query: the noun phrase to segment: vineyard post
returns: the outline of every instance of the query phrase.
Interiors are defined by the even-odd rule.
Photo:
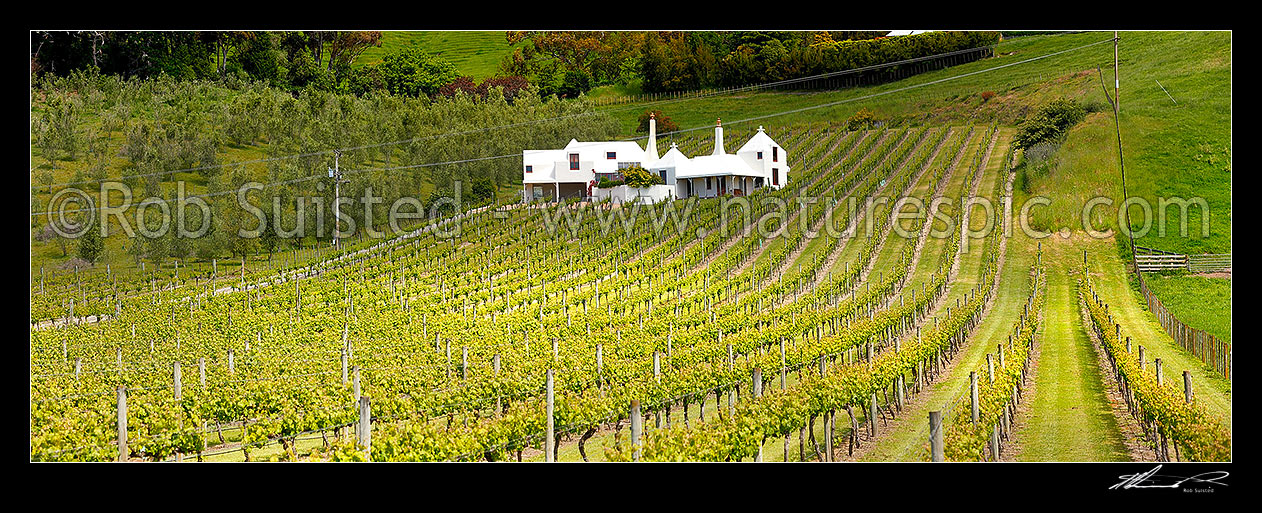
[[[205,388],[205,358],[203,357],[198,359],[199,375],[199,387],[204,390]]]
[[[975,425],[979,420],[979,414],[978,379],[976,371],[970,371],[970,382],[971,404],[971,420]]]
[[[729,343],[727,346],[728,372],[734,371],[733,345]],[[729,414],[734,417],[735,415],[735,399],[734,390],[729,390],[728,395]],[[720,338],[722,333],[720,330]]]
[[[641,456],[641,427],[640,400],[634,400],[631,402],[630,417],[631,438],[633,450],[632,461],[639,461]]]
[[[993,355],[989,353],[986,356],[987,360],[988,380],[989,384],[993,384],[995,380],[994,369]]]
[[[348,379],[348,360],[347,353],[344,347],[341,352],[341,381],[343,386],[347,385]]]
[[[81,370],[81,362],[82,364],[81,358],[76,358],[75,363],[74,371],[76,383],[79,379]]]
[[[362,396],[357,399],[359,408],[358,437],[358,441],[360,448],[364,450],[369,457],[371,456],[371,424],[370,401],[368,396]]]
[[[1139,366],[1141,372],[1145,370],[1145,350],[1143,345],[1138,345]]]
[[[999,424],[997,423],[992,426],[990,438],[990,443],[992,458],[991,462],[995,462],[999,461],[999,437],[998,432],[999,428]]]
[[[931,453],[931,461],[936,462],[945,462],[943,442],[941,411],[929,411],[929,422]]]
[[[755,367],[752,372],[752,382],[753,395],[755,399],[760,398],[762,394],[762,376],[760,367]],[[755,461],[758,462],[763,462],[763,449],[761,441],[760,441],[757,455]]]
[[[174,392],[174,398],[177,402],[182,399],[182,379],[180,362],[176,361],[174,364],[173,372]]]
[[[597,366],[598,382],[603,382],[603,344],[597,344],[597,354],[596,358]]]
[[[1156,358],[1154,362],[1155,364],[1155,369],[1157,385],[1159,387],[1163,387],[1162,358]]]
[[[877,433],[877,426],[876,422],[877,416],[877,396],[874,391],[871,395],[870,408],[869,406],[870,436],[875,437]]]
[[[126,461],[129,454],[127,443],[127,416],[126,393],[125,387],[117,387],[117,431],[118,461]]]
[[[357,365],[353,367],[353,394],[355,401],[359,401],[361,397],[360,378],[360,367]]]
[[[234,351],[230,348],[228,351],[228,367],[230,375],[235,373],[234,364]]]
[[[1190,373],[1188,370],[1184,370],[1183,373],[1184,390],[1185,400],[1188,404],[1192,403],[1193,397],[1192,386],[1191,382]]]
[[[461,373],[461,377],[462,381],[467,379],[468,359],[468,350],[467,346],[462,346],[462,356]]]
[[[546,377],[546,431],[544,452],[546,462],[555,462],[556,458],[554,451],[555,430],[554,419],[554,380],[553,369],[548,369]]]

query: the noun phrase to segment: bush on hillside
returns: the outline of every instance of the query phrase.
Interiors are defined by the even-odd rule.
[[[1028,117],[1020,123],[1015,139],[1016,146],[1023,149],[1028,149],[1040,143],[1057,139],[1067,132],[1069,128],[1081,121],[1086,116],[1087,112],[1085,108],[1072,99],[1058,99],[1042,107],[1034,114]]]
[[[657,129],[658,133],[663,133],[675,131],[679,129],[678,125],[668,116],[664,115],[661,110],[647,110],[639,116],[636,133],[647,133],[649,124],[650,114],[654,115],[656,119]]]
[[[879,119],[876,117],[875,113],[865,108],[862,108],[847,120],[847,126],[849,130],[855,130],[871,128],[879,123]]]

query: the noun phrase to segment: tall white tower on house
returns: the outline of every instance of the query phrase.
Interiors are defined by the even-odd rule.
[[[656,147],[656,122],[654,113],[650,113],[648,139],[646,146],[644,158],[644,164],[645,166],[659,159]]]
[[[715,143],[713,155],[725,155],[723,136],[723,130],[721,124],[721,118],[718,118],[716,122],[715,135]]]

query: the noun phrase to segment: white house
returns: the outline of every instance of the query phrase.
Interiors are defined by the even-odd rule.
[[[747,195],[759,188],[768,187],[779,189],[788,181],[787,153],[760,126],[757,133],[734,154],[725,153],[721,120],[716,123],[713,154],[688,158],[673,144],[668,152],[659,159],[656,147],[656,119],[650,115],[649,136],[644,150],[631,141],[595,142],[580,142],[573,140],[562,150],[527,150],[523,152],[523,196],[525,201],[554,200],[570,197],[579,197],[622,202],[632,201],[651,202],[692,197],[710,198],[726,195]],[[636,189],[625,185],[607,189],[599,189],[595,186],[601,178],[617,177],[618,171],[635,165],[662,176],[664,185]]]
[[[766,133],[764,128],[760,126],[757,133],[734,154],[725,153],[723,131],[720,119],[716,124],[713,154],[686,159],[673,145],[672,150],[676,155],[669,153],[659,163],[649,167],[650,171],[660,169],[668,157],[675,157],[674,176],[678,199],[693,197],[709,198],[731,194],[737,196],[747,195],[760,188],[767,187],[779,190],[788,180],[787,152]],[[687,162],[682,166],[676,163],[680,159]]]

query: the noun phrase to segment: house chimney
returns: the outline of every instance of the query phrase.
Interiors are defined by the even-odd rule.
[[[649,122],[649,134],[645,152],[646,161],[650,162],[658,160],[658,153],[656,147],[656,125],[655,114],[651,112]]]
[[[713,155],[724,155],[725,153],[723,142],[723,132],[721,124],[721,118],[718,118],[716,123],[715,134],[715,143]]]

